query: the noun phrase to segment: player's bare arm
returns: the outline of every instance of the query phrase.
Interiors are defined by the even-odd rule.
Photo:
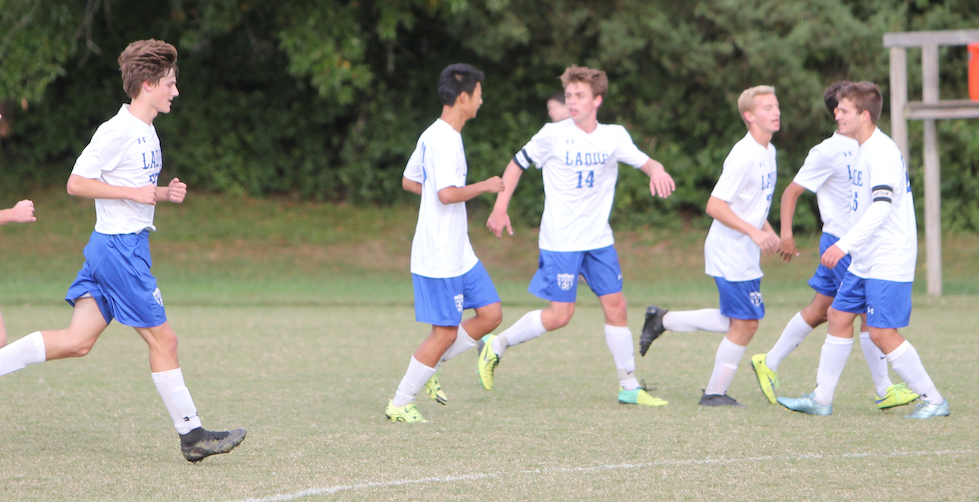
[[[73,174],[69,178],[67,185],[67,192],[73,196],[94,199],[127,199],[141,204],[156,205],[157,187],[151,184],[136,188],[113,186],[96,179],[92,179]]]
[[[781,221],[781,235],[778,253],[785,262],[789,262],[795,256],[799,256],[799,252],[795,244],[792,226],[797,200],[805,190],[805,188],[792,181],[782,194],[780,211]]]
[[[509,235],[513,235],[513,231],[508,213],[508,205],[523,173],[523,169],[511,160],[506,167],[503,178],[504,186],[508,188],[499,193],[492,212],[487,221],[487,226],[496,237],[501,237],[503,230],[506,229]]]
[[[421,195],[422,191],[422,184],[418,182],[411,180],[406,177],[403,177],[402,182],[402,188],[406,191],[413,193],[417,195]]]
[[[749,236],[755,244],[761,248],[763,254],[768,255],[775,253],[778,248],[779,243],[779,239],[770,225],[766,221],[766,228],[758,229],[741,218],[732,210],[727,202],[719,198],[711,196],[708,201],[706,209],[707,214],[713,218],[719,221],[726,226]]]
[[[34,202],[25,199],[19,202],[9,209],[0,210],[0,225],[4,225],[8,223],[24,223],[37,221],[34,215]]]
[[[438,193],[439,200],[444,204],[448,204],[467,201],[483,193],[501,193],[504,189],[504,181],[498,176],[494,176],[481,182],[470,184],[463,187],[458,187],[452,186],[441,189]]]
[[[165,189],[157,190],[156,195],[156,202],[165,202],[182,203],[187,193],[187,187],[186,183],[181,182],[178,178],[174,178]]]
[[[666,172],[664,166],[659,162],[651,158],[640,168],[643,172],[650,176],[650,189],[651,195],[667,199],[675,189],[675,183],[671,176]]]

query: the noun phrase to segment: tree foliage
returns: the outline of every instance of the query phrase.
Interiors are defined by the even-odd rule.
[[[625,169],[620,176],[614,219],[622,225],[666,225],[705,221],[702,209],[730,147],[746,132],[736,112],[736,100],[743,88],[763,83],[776,86],[783,114],[783,129],[776,136],[781,187],[789,182],[809,150],[835,128],[820,99],[826,85],[841,78],[877,81],[887,97],[888,59],[880,41],[884,32],[975,27],[979,14],[967,1],[812,0],[804,3],[769,0],[645,0],[516,2],[509,0],[172,0],[168,3],[49,0],[0,0],[0,103],[33,102],[28,111],[7,106],[12,132],[0,145],[5,178],[63,181],[75,157],[99,123],[110,117],[124,98],[114,60],[129,41],[153,37],[173,42],[180,50],[180,95],[171,114],[156,121],[165,149],[167,171],[203,189],[253,195],[292,194],[307,198],[364,203],[388,203],[409,198],[400,189],[401,172],[419,134],[441,111],[434,87],[440,69],[454,62],[470,62],[486,72],[483,109],[464,131],[472,181],[496,174],[546,120],[544,100],[560,88],[556,78],[570,63],[606,69],[612,83],[599,120],[626,125],[639,147],[664,163],[677,181],[680,189],[668,200],[653,200],[643,175]],[[979,230],[979,136],[967,121],[941,122],[944,217],[950,229]],[[945,48],[942,53],[942,98],[965,97],[965,48]],[[512,206],[515,218],[535,223],[543,206],[540,175],[527,173]],[[814,197],[799,207],[795,223],[801,230],[819,228]],[[920,124],[912,124],[912,182],[919,195],[920,188]],[[920,90],[920,61],[913,50],[909,55],[912,96]],[[492,199],[487,196],[475,202],[485,207]]]

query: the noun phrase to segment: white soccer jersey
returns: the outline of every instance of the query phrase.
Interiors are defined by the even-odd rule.
[[[722,174],[710,195],[727,202],[734,213],[742,219],[759,229],[763,228],[769,212],[775,188],[777,174],[776,163],[776,150],[771,143],[766,147],[759,145],[749,133],[734,146],[724,162]],[[749,236],[714,220],[705,241],[705,269],[708,276],[721,277],[730,282],[741,282],[757,279],[763,276],[760,266],[760,249]]]
[[[624,126],[599,124],[593,132],[587,133],[576,126],[572,118],[560,122],[546,124],[513,159],[521,168],[528,169],[532,163],[543,170],[545,201],[539,236],[539,249],[562,252],[594,250],[615,244],[608,220],[613,202],[619,161],[639,169],[650,159],[635,146]]]
[[[453,129],[447,122],[438,119],[421,135],[405,169],[404,177],[423,184],[418,219],[411,252],[411,273],[430,278],[449,278],[462,276],[478,262],[469,241],[467,214],[465,202],[443,204],[438,197],[438,191],[451,186],[462,187],[466,185],[467,166],[461,134]]]
[[[109,185],[136,188],[148,185],[156,185],[163,163],[161,146],[155,128],[132,115],[125,103],[115,116],[102,124],[95,133],[91,141],[76,160],[72,174],[91,179],[97,179]],[[104,234],[122,234],[137,233],[146,229],[157,230],[153,224],[155,205],[142,204],[126,199],[95,199],[97,218],[95,230]]]
[[[803,165],[796,175],[793,181],[804,188],[816,194],[821,219],[823,223],[822,231],[837,237],[844,235],[851,228],[850,215],[851,189],[851,169],[859,144],[857,140],[837,133],[833,135],[811,149]]]
[[[871,137],[860,146],[854,163],[852,184],[854,198],[851,207],[853,227],[837,244],[841,250],[851,253],[852,260],[848,270],[860,278],[904,282],[913,282],[914,278],[917,253],[917,236],[916,219],[908,174],[901,152],[895,143],[879,129],[875,129]],[[882,224],[875,229],[864,229],[860,222],[870,205],[877,199],[888,195],[891,200],[891,208]]]

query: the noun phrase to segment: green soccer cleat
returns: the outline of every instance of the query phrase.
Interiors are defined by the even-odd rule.
[[[443,390],[440,383],[440,371],[436,371],[430,379],[424,386],[424,389],[431,398],[442,405],[447,405],[447,396]]]
[[[919,395],[907,387],[906,383],[903,382],[898,384],[889,386],[883,396],[877,396],[876,401],[876,406],[881,410],[903,405],[907,404],[917,399]]]
[[[492,348],[492,342],[496,335],[488,334],[481,338],[480,343],[481,346],[479,352],[477,364],[477,372],[480,382],[485,390],[492,390],[494,379],[494,372],[500,361],[500,357],[496,355]]]
[[[757,354],[751,357],[751,364],[762,392],[771,404],[777,404],[774,389],[779,388],[777,373],[768,368],[765,362],[766,354]]]
[[[629,391],[627,391],[620,387],[618,398],[619,404],[636,404],[642,406],[649,406],[653,407],[664,406],[668,404],[668,401],[652,396],[648,393],[646,388],[643,386]]]
[[[663,323],[663,318],[669,309],[664,309],[657,306],[649,306],[646,311],[644,325],[640,337],[639,347],[641,356],[645,356],[652,342],[660,336],[665,330]]]
[[[814,393],[808,393],[799,398],[793,398],[781,397],[777,398],[778,403],[793,411],[812,415],[829,416],[832,414],[832,404],[826,405],[820,405],[814,399]]]
[[[937,405],[929,403],[926,401],[919,403],[911,413],[905,416],[905,418],[924,419],[942,416],[950,416],[950,408],[948,400],[946,398],[941,404]]]
[[[237,429],[229,431],[208,431],[202,428],[198,427],[185,434],[180,434],[181,450],[185,459],[193,463],[199,462],[208,456],[227,453],[236,447],[245,439],[246,433],[245,429]]]
[[[427,422],[420,413],[417,408],[415,403],[410,403],[403,407],[396,407],[393,405],[393,401],[390,401],[385,411],[387,418],[393,422],[406,422],[410,423],[421,422]]]

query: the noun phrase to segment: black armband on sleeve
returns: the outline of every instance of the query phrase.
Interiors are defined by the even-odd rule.
[[[885,185],[880,185],[872,187],[872,201],[874,202],[883,201],[888,203],[892,203],[892,187]]]

